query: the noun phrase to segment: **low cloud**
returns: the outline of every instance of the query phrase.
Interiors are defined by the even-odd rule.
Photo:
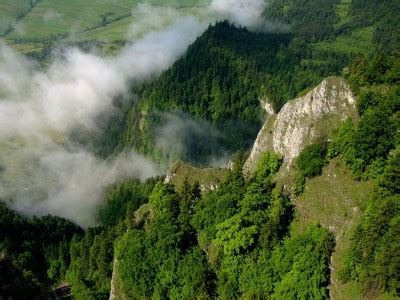
[[[260,31],[264,32],[281,33],[286,33],[290,32],[290,26],[287,24],[281,22],[268,20],[265,20],[262,26],[260,26]]]
[[[0,198],[9,202],[11,206],[23,213],[43,215],[49,213],[65,217],[85,226],[95,225],[96,208],[106,187],[121,180],[134,176],[143,180],[156,175],[159,171],[156,165],[136,153],[123,153],[105,161],[70,141],[70,133],[80,128],[91,130],[96,129],[96,118],[101,114],[114,111],[113,100],[118,96],[127,93],[129,85],[132,81],[139,81],[157,75],[172,64],[204,29],[203,25],[194,18],[187,17],[178,19],[162,31],[148,33],[142,38],[124,48],[118,56],[106,58],[99,57],[92,53],[84,53],[75,48],[62,49],[53,54],[50,65],[44,69],[40,69],[35,63],[16,53],[4,43],[0,41]]]
[[[91,226],[95,224],[97,207],[105,189],[112,184],[127,178],[136,177],[142,180],[157,175],[159,171],[155,165],[138,154],[120,154],[116,158],[104,161],[81,149],[70,150],[52,145],[51,149],[41,152],[37,148],[33,148],[33,153],[27,149],[20,149],[22,157],[16,157],[16,164],[21,158],[25,163],[16,169],[8,169],[13,166],[7,165],[2,176],[3,191],[0,189],[3,197],[14,199],[11,203],[12,207],[18,211],[40,215],[49,214],[63,216],[76,222],[83,226]]]
[[[181,112],[173,113],[161,113],[161,125],[156,128],[156,147],[162,154],[167,161],[173,162],[179,158],[192,163],[196,163],[200,162],[207,165],[220,166],[226,165],[228,161],[227,154],[224,149],[225,136],[218,130],[208,122],[203,120],[195,119]]]
[[[260,26],[262,22],[262,15],[264,11],[267,6],[267,2],[264,0],[212,0],[210,7],[212,11],[215,11],[218,15],[223,16],[230,20],[237,25],[240,25],[252,28]]]
[[[131,39],[140,37],[152,30],[156,31],[164,28],[170,25],[177,19],[185,17],[192,17],[205,24],[213,23],[216,21],[221,21],[226,19],[239,26],[245,26],[251,29],[264,30],[269,27],[272,32],[271,24],[266,22],[262,15],[267,7],[268,2],[265,0],[214,0],[208,1],[198,1],[193,7],[187,6],[177,7],[159,6],[146,3],[140,3],[133,8],[132,15],[135,20],[130,26],[128,30],[127,37]]]
[[[61,21],[62,23],[62,18],[61,14],[53,9],[49,8],[51,9],[46,10],[46,11],[43,16],[43,21],[47,24],[52,21],[56,21],[54,20]]]
[[[169,67],[205,29],[209,23],[227,18],[238,25],[253,27],[260,26],[261,15],[267,5],[261,0],[212,0],[190,10],[152,6],[141,4],[136,9],[137,20],[130,28],[130,35],[135,36],[136,40],[122,49],[120,55],[104,58],[92,53],[85,53],[76,48],[60,49],[53,53],[48,66],[41,67],[17,53],[0,41],[0,198],[7,201],[11,206],[23,213],[44,215],[49,213],[70,219],[84,226],[96,225],[95,212],[104,191],[108,185],[133,176],[143,179],[156,175],[159,171],[156,165],[136,153],[121,153],[106,160],[102,159],[70,140],[71,132],[81,129],[98,130],[96,123],[98,116],[114,112],[114,98],[128,93],[130,84],[156,76]],[[224,164],[226,160],[220,143],[224,137],[208,123],[190,118],[182,113],[164,114],[156,144],[168,156],[192,157],[193,153],[212,163]],[[61,17],[56,12],[49,10],[43,17],[46,23]],[[17,31],[24,29],[17,26]]]
[[[129,27],[127,34],[128,38],[137,38],[152,30],[155,31],[160,30],[166,26],[168,26],[178,18],[183,16],[176,8],[161,6],[155,6],[150,4],[144,3],[139,3],[132,11],[132,17],[136,19]]]

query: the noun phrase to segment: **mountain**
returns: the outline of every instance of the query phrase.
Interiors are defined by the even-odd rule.
[[[285,165],[289,168],[293,165],[294,161],[305,147],[313,143],[318,142],[326,143],[336,130],[340,122],[352,117],[356,117],[355,98],[348,84],[344,79],[337,77],[329,77],[315,88],[302,97],[293,100],[289,102],[275,115],[274,113],[270,114],[266,122],[259,133],[249,157],[244,166],[245,173],[251,173],[254,171],[262,153],[268,151],[279,153],[283,156]]]
[[[0,192],[7,192],[0,202],[0,299],[47,299],[59,294],[79,299],[398,299],[400,295],[400,142],[400,68],[399,19],[400,3],[396,0],[274,0],[266,2],[255,0],[210,1],[150,0],[144,3],[136,0],[62,1],[55,0],[13,1],[0,2],[0,33],[8,45],[26,56],[19,56],[0,43],[0,114],[0,149],[6,150],[0,165]],[[47,215],[48,210],[72,216],[89,213],[94,228],[84,228],[64,218]],[[191,28],[175,28],[193,23],[200,33],[191,39],[181,37],[191,34]],[[9,73],[18,75],[23,81],[7,81]],[[142,63],[148,52],[154,54],[150,63]],[[15,201],[21,193],[28,202]],[[66,101],[55,106],[52,99]],[[171,22],[182,18],[188,22]]]
[[[259,101],[267,97],[274,108],[278,112],[285,103],[316,85],[328,76],[337,75],[359,54],[372,54],[375,50],[388,51],[399,48],[395,38],[390,39],[390,44],[381,42],[377,36],[392,35],[400,27],[395,21],[396,2],[386,1],[380,4],[373,2],[361,6],[357,1],[347,2],[325,1],[323,5],[317,1],[287,1],[279,0],[272,3],[265,12],[265,16],[276,30],[271,33],[254,33],[244,28],[237,28],[226,22],[220,22],[208,28],[189,48],[186,54],[156,80],[142,86],[139,90],[141,102],[126,109],[125,128],[119,143],[119,147],[128,147],[150,155],[161,161],[171,161],[182,159],[194,164],[209,164],[208,158],[250,147],[261,126],[264,112],[260,108]],[[165,114],[178,112],[196,120],[207,120],[214,130],[205,130],[214,133],[204,136],[185,127],[182,131],[187,131],[195,140],[202,139],[208,141],[203,145],[198,145],[181,133],[183,143],[187,145],[184,149],[165,146],[157,140],[159,129],[169,121]],[[374,16],[381,15],[382,19]]]
[[[292,35],[285,33],[255,33],[243,28],[237,28],[227,22],[220,22],[208,28],[188,49],[184,56],[155,80],[142,86],[138,92],[141,96],[139,102],[126,108],[125,113],[125,123],[120,140],[120,147],[130,147],[143,153],[152,155],[160,161],[181,159],[194,163],[208,164],[208,157],[221,156],[224,152],[233,153],[241,149],[250,147],[262,123],[263,113],[260,109],[260,99],[267,97],[275,109],[279,110],[284,103],[304,90],[315,85],[326,76],[339,73],[349,60],[347,55],[327,53],[313,50],[306,45],[298,42]],[[177,129],[182,131],[175,140],[185,144],[185,149],[166,149],[158,142],[160,129],[168,123],[170,114],[175,114],[182,124],[189,118],[195,121],[206,120],[207,124],[197,122],[196,126],[206,130],[195,130],[187,126]],[[199,139],[203,139],[202,145],[195,142]]]
[[[220,184],[218,189],[192,199],[195,207],[189,232],[195,230],[197,238],[190,243],[192,252],[199,246],[207,257],[198,256],[197,277],[183,281],[191,287],[180,287],[179,291],[194,291],[188,297],[203,295],[210,297],[216,293],[225,297],[254,297],[262,295],[266,297],[306,297],[311,289],[316,288],[312,295],[328,296],[340,298],[355,297],[394,297],[397,292],[391,288],[397,286],[395,271],[391,271],[389,276],[366,274],[368,267],[383,270],[388,266],[396,270],[396,259],[386,251],[399,251],[394,236],[398,211],[397,195],[387,176],[397,183],[399,177],[393,173],[397,150],[391,140],[399,125],[395,115],[398,108],[397,73],[397,56],[388,55],[355,62],[343,75],[347,78],[330,77],[303,96],[288,102],[276,116],[270,105],[263,103],[271,115],[260,132],[249,158],[244,165],[254,171],[247,181],[238,173],[247,156],[238,157],[228,178]],[[114,275],[119,283],[113,287],[122,295],[157,295],[161,291],[174,298],[174,292],[162,284],[139,283],[138,275],[157,273],[155,281],[165,277],[163,266],[154,266],[158,271],[137,265],[127,265],[138,250],[123,254],[138,246],[137,241],[144,243],[160,230],[156,202],[149,201],[149,205],[140,210],[145,226],[134,225],[137,231],[126,234],[119,244],[121,248],[117,253]],[[158,190],[157,195],[168,201],[170,226],[177,226],[175,233],[186,235],[181,214],[190,185],[186,182],[186,188],[177,195],[171,190]],[[169,232],[173,238],[175,250],[164,258],[177,273],[170,281],[174,286],[182,283],[177,278],[187,278],[184,267],[174,260],[188,261],[195,258],[185,250],[189,241]],[[311,268],[300,264],[300,251],[304,256],[302,262],[319,261],[320,279],[318,286],[311,285],[313,275],[297,272],[298,268],[304,272]],[[323,256],[313,259],[315,252],[302,250],[298,243],[313,245],[310,237],[311,231],[313,236],[318,236],[328,252],[312,248]],[[375,154],[362,171],[353,167],[352,155],[362,156],[370,149]],[[364,136],[363,151],[354,152],[341,147],[360,147],[360,143],[351,141],[360,135],[380,133],[380,138],[368,139]],[[152,249],[141,246],[142,260],[151,261]],[[215,272],[215,289],[210,288],[209,271]],[[272,190],[269,200],[261,198],[269,193],[265,184],[272,181]],[[279,149],[283,158],[270,154],[276,144]],[[177,168],[171,173],[175,176],[188,176]],[[389,118],[380,120],[375,118],[382,110]],[[378,171],[374,160],[384,162],[384,168]],[[371,93],[380,98],[380,102],[370,102]],[[359,245],[369,254],[371,258],[363,258]],[[174,197],[180,198],[174,215]],[[295,289],[291,278],[303,284]],[[315,223],[322,224],[321,231],[313,227]],[[283,235],[287,238],[282,244],[278,241]],[[279,225],[270,219],[272,212]],[[293,217],[290,209],[295,209],[297,216]],[[276,260],[288,262],[283,267]],[[333,236],[326,236],[323,230],[329,231]],[[291,197],[290,205],[285,195]],[[172,253],[182,255],[178,259]],[[371,211],[372,217],[364,212]],[[378,239],[376,231],[382,234]],[[283,136],[273,140],[283,132]],[[280,226],[290,224],[290,228]],[[351,130],[348,124],[354,124]],[[274,203],[272,199],[281,199]],[[296,260],[296,266],[290,264]]]
[[[398,182],[398,172],[393,173],[394,161],[398,155],[395,136],[400,124],[395,116],[399,106],[398,89],[395,84],[398,72],[391,73],[397,66],[397,58],[390,56],[376,56],[372,61],[362,60],[355,62],[347,71],[347,81],[339,78],[328,78],[305,96],[288,103],[277,115],[272,114],[260,132],[250,155],[244,166],[247,176],[256,170],[257,163],[263,160],[263,151],[276,151],[282,154],[286,162],[275,177],[276,183],[288,192],[299,216],[292,224],[292,232],[304,232],[308,226],[317,222],[335,234],[336,241],[331,260],[331,271],[330,296],[337,298],[358,297],[377,298],[397,284],[398,276],[386,269],[388,265],[397,270],[396,263],[387,252],[389,248],[395,251],[397,242],[393,240],[385,246],[381,243],[392,235],[398,210],[398,193],[388,181]],[[377,268],[377,273],[366,274],[368,268]],[[383,163],[381,171],[377,171],[378,161]],[[377,275],[385,269],[390,275]],[[383,235],[378,239],[377,230]],[[369,102],[373,98],[381,100]]]

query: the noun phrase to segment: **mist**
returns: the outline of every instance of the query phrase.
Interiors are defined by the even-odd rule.
[[[96,130],[96,116],[113,111],[113,99],[128,92],[130,82],[143,80],[157,75],[173,63],[204,29],[204,25],[192,17],[181,17],[162,31],[151,32],[125,47],[118,56],[104,58],[91,53],[84,53],[75,48],[59,49],[52,54],[50,65],[42,69],[33,62],[15,52],[3,42],[0,42],[0,197],[18,211],[30,215],[44,215],[49,213],[70,219],[85,227],[96,224],[96,209],[106,187],[121,180],[132,177],[143,179],[157,175],[160,171],[156,164],[135,153],[122,153],[107,160],[101,159],[69,140],[69,134],[78,128]]]
[[[123,152],[105,160],[97,157],[88,150],[70,141],[71,132],[78,130],[97,130],[96,119],[99,115],[112,114],[115,109],[113,99],[128,94],[131,84],[157,76],[183,54],[187,48],[207,27],[209,23],[227,18],[238,25],[256,26],[265,7],[264,1],[256,0],[243,1],[237,0],[214,0],[203,6],[183,11],[166,7],[160,8],[140,3],[135,9],[138,21],[131,25],[127,36],[140,36],[123,48],[119,54],[113,57],[102,57],[93,52],[88,53],[72,47],[62,47],[53,52],[48,64],[44,67],[39,65],[14,51],[0,40],[0,199],[4,200],[12,207],[25,215],[41,215],[52,214],[67,218],[85,227],[96,225],[96,212],[105,190],[110,185],[133,176],[143,180],[161,173],[158,165],[135,152]],[[164,125],[157,140],[157,146],[169,155],[186,155],[189,148],[196,145],[195,141],[210,135],[210,142],[204,151],[218,154],[207,159],[211,162],[225,162],[225,154],[214,150],[214,141],[221,141],[220,133],[211,129],[210,125],[201,121],[192,120],[184,115],[164,115]],[[59,17],[49,10],[43,18],[49,19]]]
[[[204,120],[194,118],[180,111],[172,113],[160,113],[161,124],[155,130],[156,134],[155,145],[157,150],[164,156],[162,160],[172,163],[180,159],[195,165],[197,164],[222,167],[227,165],[230,157],[229,152],[224,146],[226,139],[225,135],[209,122]]]
[[[259,27],[263,22],[262,18],[262,14],[267,6],[266,0],[213,0],[210,5],[210,9],[215,11],[220,15],[228,19],[235,24],[252,28],[253,27]]]

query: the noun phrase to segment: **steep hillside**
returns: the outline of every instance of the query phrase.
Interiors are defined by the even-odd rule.
[[[283,155],[286,167],[290,167],[295,159],[306,146],[314,142],[322,142],[327,141],[338,127],[340,122],[351,117],[356,118],[355,101],[354,96],[345,80],[338,77],[331,77],[326,79],[320,84],[305,95],[289,102],[284,106],[278,114],[269,116],[266,122],[258,135],[248,160],[246,162],[244,168],[245,172],[249,174],[253,172],[261,154],[266,151],[271,151],[279,153]]]
[[[10,32],[13,28],[15,26],[16,22],[23,18],[24,16],[30,12],[36,1],[26,0],[17,1],[11,0],[3,0],[0,4],[0,37],[4,36]]]
[[[296,197],[293,192],[294,178],[296,173],[295,160],[305,147],[316,142],[328,142],[337,131],[341,122],[348,118],[358,119],[355,102],[355,97],[348,83],[342,78],[331,76],[305,95],[288,102],[277,115],[264,103],[264,108],[268,113],[267,120],[259,133],[249,157],[244,166],[244,171],[249,177],[255,170],[257,165],[265,151],[272,151],[283,155],[284,165],[276,178],[278,185],[283,186],[291,193],[291,198],[296,210],[296,217],[292,225],[293,232],[301,233],[312,224],[318,223],[333,232],[337,240],[331,261],[331,275],[330,296],[336,299],[346,299],[349,295],[362,298],[362,293],[358,287],[343,284],[339,277],[338,273],[343,266],[343,256],[350,248],[350,240],[355,228],[361,217],[365,204],[372,193],[373,187],[372,182],[359,182],[354,179],[342,159],[334,158],[323,170],[321,176],[306,181],[302,195]]]
[[[354,284],[345,284],[339,279],[339,274],[344,263],[344,255],[350,248],[351,240],[357,225],[360,220],[366,204],[372,196],[374,184],[370,181],[356,181],[342,159],[335,157],[323,170],[321,176],[307,180],[305,184],[304,193],[297,197],[293,196],[292,200],[296,208],[297,216],[292,226],[294,231],[299,232],[303,232],[310,224],[319,223],[334,233],[336,243],[331,259],[331,272],[330,295],[332,299],[363,299],[362,290]]]
[[[199,184],[201,192],[205,192],[218,189],[219,185],[226,180],[229,174],[228,168],[196,168],[179,161],[174,164],[171,168],[165,179],[165,183],[173,184],[175,186],[176,190],[180,192],[184,187],[185,181],[191,185],[195,184],[195,183]]]
[[[114,299],[133,298],[220,298],[224,299],[274,297],[282,299],[291,298],[308,298],[316,294],[318,298],[326,298],[329,279],[329,259],[333,244],[333,237],[326,229],[313,225],[304,232],[289,234],[287,230],[293,214],[289,201],[271,181],[271,177],[279,168],[280,158],[272,153],[264,157],[253,180],[246,182],[242,176],[240,164],[235,163],[227,178],[217,190],[201,194],[197,186],[186,183],[179,193],[170,185],[158,184],[153,191],[146,207],[150,217],[141,218],[139,222],[130,222],[129,227],[116,242],[115,265],[112,282]],[[126,217],[128,223],[132,215]],[[292,281],[300,282],[293,286]]]
[[[400,100],[399,77],[400,63],[399,54],[395,52],[391,54],[381,54],[369,59],[362,59],[355,62],[349,67],[349,79],[356,94],[357,108],[360,118],[359,122],[353,123],[347,122],[341,126],[338,133],[333,140],[329,150],[329,157],[341,155],[357,180],[373,180],[376,186],[371,194],[371,199],[365,199],[363,215],[352,236],[350,248],[346,253],[343,260],[343,267],[339,271],[340,279],[347,284],[358,284],[365,298],[376,298],[384,295],[389,299],[399,296],[400,276],[400,266],[398,258],[400,254],[399,224],[400,208],[400,180],[399,165],[400,159],[399,142],[400,118],[399,120]]]
[[[267,97],[275,110],[279,110],[287,100],[292,99],[302,91],[318,84],[324,77],[339,73],[350,57],[338,55],[326,55],[322,52],[314,52],[289,34],[277,33],[255,33],[243,28],[237,28],[227,22],[221,22],[211,27],[190,46],[185,55],[153,82],[144,84],[138,91],[141,100],[126,108],[125,117],[126,126],[120,138],[120,146],[136,149],[164,161],[182,159],[191,163],[206,163],[210,156],[216,157],[250,147],[254,140],[261,126],[262,114],[258,100]],[[180,116],[182,111],[186,116],[183,123],[187,124],[187,117],[192,118],[197,124],[202,123],[207,126],[196,126],[206,129],[207,134],[185,142],[187,151],[171,158],[169,154],[156,143],[162,127],[171,118],[171,114]],[[197,128],[191,136],[199,136]],[[196,143],[200,139],[207,141],[201,144]],[[305,58],[309,63],[303,63]]]
[[[398,54],[394,53],[356,61],[348,68],[346,76],[351,88],[344,79],[328,78],[322,84],[305,96],[288,103],[277,115],[272,115],[261,130],[251,154],[245,165],[247,174],[252,172],[256,163],[263,160],[263,151],[275,151],[283,154],[287,165],[293,168],[282,168],[276,178],[277,184],[285,188],[295,206],[296,216],[291,228],[295,232],[303,232],[309,225],[317,222],[335,234],[336,243],[330,265],[331,271],[330,296],[334,299],[397,299],[399,283],[399,266],[397,257],[400,250],[399,239],[394,237],[398,233],[399,197],[399,166],[398,132],[400,124],[398,117],[400,94],[398,87],[399,63]],[[352,121],[342,122],[346,117],[353,117]],[[329,90],[326,83],[330,81],[334,83]],[[286,119],[291,122],[281,122]]]
[[[180,0],[169,0],[165,1],[155,0],[124,0],[120,1],[106,0],[92,0],[86,1],[72,0],[68,1],[52,0],[35,0],[13,1],[5,0],[0,5],[0,34],[10,46],[22,53],[37,54],[48,47],[64,43],[101,42],[114,46],[118,46],[120,41],[124,41],[139,37],[145,33],[154,30],[159,30],[171,23],[176,16],[180,14],[192,15],[191,8],[198,5],[201,0],[184,1]],[[163,15],[163,21],[152,22],[150,19],[158,14]],[[133,30],[132,24],[140,24]],[[177,12],[170,12],[171,8],[175,8]]]
[[[333,53],[339,52],[352,53],[360,53],[371,54],[377,46],[382,51],[391,51],[397,49],[400,45],[399,35],[400,23],[398,20],[398,12],[400,9],[400,3],[396,0],[385,0],[381,1],[369,0],[331,0],[327,1],[311,0],[274,0],[266,11],[267,18],[275,22],[282,27],[293,32],[297,35],[310,41],[313,47]]]
[[[341,299],[395,300],[400,298],[400,0],[201,0],[0,0],[0,35],[15,49],[37,60],[24,69],[22,60],[0,44],[0,95],[11,93],[0,101],[0,161],[0,190],[5,192],[0,198],[0,299],[45,299],[68,294],[75,299]],[[187,49],[189,26],[167,26],[183,15],[198,19],[198,38]],[[251,30],[229,22],[245,14],[256,19]],[[28,217],[23,216],[48,212],[96,227],[83,229],[70,221],[56,216]],[[65,60],[52,50],[67,47]],[[201,35],[201,21],[212,23]],[[130,47],[130,39],[141,38]]]

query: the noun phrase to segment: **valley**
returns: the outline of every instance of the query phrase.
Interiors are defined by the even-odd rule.
[[[0,0],[0,299],[53,299],[59,291],[68,299],[396,299],[400,296],[400,152],[399,148],[400,68],[400,3],[396,0],[246,0],[122,0],[61,1],[57,0]]]

